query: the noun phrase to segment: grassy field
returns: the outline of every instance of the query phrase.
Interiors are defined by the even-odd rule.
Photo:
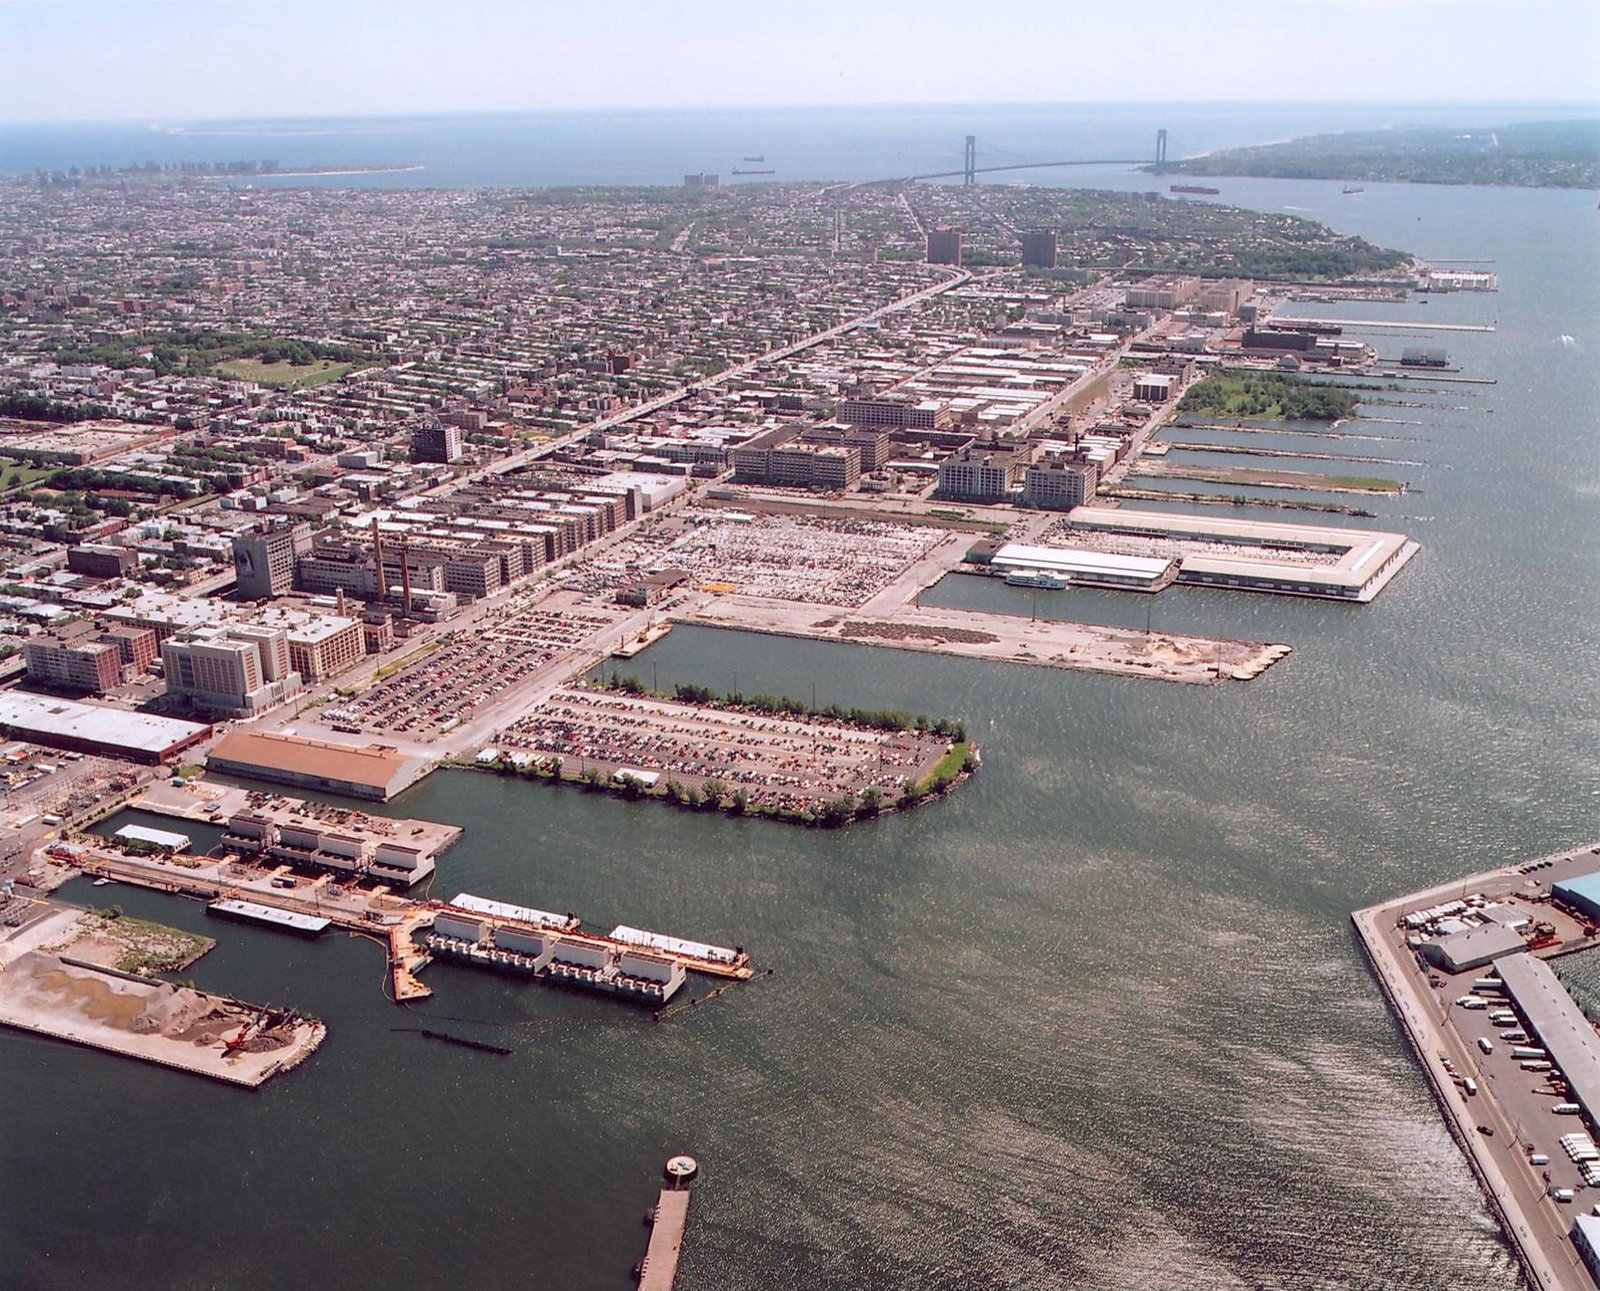
[[[0,489],[8,490],[14,488],[32,485],[48,479],[61,468],[57,466],[35,467],[11,458],[0,458]]]
[[[1357,400],[1348,390],[1310,382],[1284,372],[1215,372],[1186,391],[1177,410],[1182,414],[1199,414],[1222,418],[1254,418],[1278,420],[1339,420],[1357,415]]]
[[[213,370],[217,375],[240,379],[267,386],[309,388],[322,385],[342,377],[354,367],[353,363],[319,359],[307,364],[297,365],[287,362],[268,363],[253,359],[232,359],[217,364]]]

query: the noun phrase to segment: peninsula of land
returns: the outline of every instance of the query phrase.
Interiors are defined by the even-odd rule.
[[[1600,188],[1600,119],[1513,124],[1481,129],[1414,127],[1313,136],[1272,144],[1217,151],[1182,161],[1165,169],[1191,175],[1570,188]]]

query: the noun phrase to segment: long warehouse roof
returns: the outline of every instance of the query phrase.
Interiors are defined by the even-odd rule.
[[[1600,1114],[1600,1037],[1551,968],[1543,961],[1525,952],[1499,958],[1493,964],[1523,1016],[1568,1083],[1574,1097],[1592,1123]]]
[[[210,730],[203,724],[14,691],[0,694],[0,725],[13,728],[25,739],[36,735],[89,741],[159,755]]]
[[[992,564],[1003,566],[1020,566],[1087,574],[1103,573],[1152,578],[1160,577],[1173,564],[1170,558],[1139,557],[1074,548],[1007,543],[994,553]]]

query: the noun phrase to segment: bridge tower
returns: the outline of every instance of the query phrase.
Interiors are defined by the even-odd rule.
[[[1157,134],[1156,146],[1155,169],[1156,173],[1160,173],[1166,168],[1167,158],[1168,132],[1166,128],[1159,128]]]
[[[968,134],[965,138],[963,186],[972,186],[976,184],[976,136]]]

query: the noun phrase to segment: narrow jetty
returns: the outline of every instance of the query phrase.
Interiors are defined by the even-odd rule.
[[[685,1232],[690,1200],[689,1184],[698,1172],[698,1165],[692,1157],[678,1155],[669,1160],[664,1171],[670,1183],[660,1193],[650,1219],[652,1229],[646,1255],[637,1268],[640,1291],[672,1291]]]

